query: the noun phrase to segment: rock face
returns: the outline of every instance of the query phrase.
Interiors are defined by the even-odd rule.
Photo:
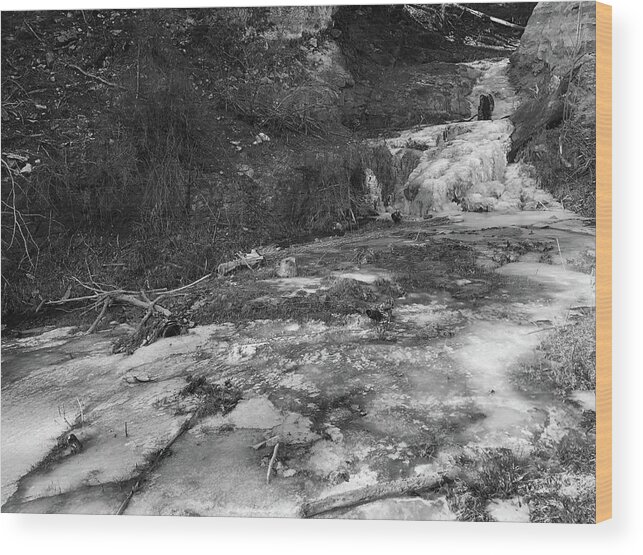
[[[560,78],[572,69],[573,58],[568,54],[580,48],[587,52],[595,52],[596,44],[595,31],[596,27],[595,4],[591,2],[541,2],[535,8],[522,35],[519,47],[512,57],[512,63],[518,72],[519,88],[526,89],[538,82],[538,76],[548,69]]]
[[[457,59],[454,55],[445,51],[441,35],[423,27],[401,10],[391,6],[352,6],[340,8],[335,17],[335,27],[342,32],[338,39],[355,81],[355,87],[343,91],[341,100],[344,125],[353,129],[403,128],[420,123],[441,123],[470,117],[470,108],[466,99],[476,78],[475,72],[454,63]]]
[[[465,67],[454,64],[436,62],[415,66],[385,67],[379,72],[379,76],[361,82],[353,89],[346,91],[343,112],[345,122],[349,127],[384,128],[402,128],[422,122],[441,122],[468,118],[471,114],[467,98],[475,81],[475,72]]]
[[[252,26],[257,18],[263,17],[269,25],[269,30],[261,33],[267,40],[288,40],[301,38],[304,33],[316,34],[330,26],[333,14],[337,11],[337,6],[274,6],[262,8],[226,8],[233,20],[245,26]]]
[[[273,28],[271,32],[267,34],[267,38],[274,36],[283,39],[288,39],[301,38],[303,33],[316,34],[330,26],[332,20],[332,16],[337,9],[337,6],[274,6],[269,8],[269,19],[273,24]]]
[[[596,19],[594,2],[567,2],[563,3],[543,2],[536,6],[521,39],[520,46],[512,57],[512,80],[524,102],[512,117],[515,129],[512,135],[513,146],[508,158],[513,159],[528,140],[544,128],[555,127],[562,121],[566,98],[574,98],[574,112],[584,125],[593,126],[595,119],[595,77]]]
[[[259,8],[228,8],[219,10],[222,20],[234,30],[243,29],[245,34],[235,39],[241,43],[248,43],[245,48],[254,47],[252,61],[257,67],[241,70],[228,85],[235,92],[230,101],[245,117],[273,127],[308,132],[308,127],[323,124],[333,127],[340,125],[341,113],[338,101],[342,90],[354,84],[339,46],[332,37],[333,15],[338,9],[334,6],[280,6]]]

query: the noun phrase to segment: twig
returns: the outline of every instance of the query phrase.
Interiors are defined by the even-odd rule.
[[[90,300],[95,300],[100,298],[100,295],[96,294],[92,295],[89,295],[78,297],[71,298],[67,299],[63,299],[51,301],[46,302],[47,305],[59,305],[68,303],[75,302]]]
[[[77,277],[73,276],[71,276],[73,280],[86,289],[93,291],[97,293],[101,293],[105,292],[103,291],[99,288],[93,287],[84,283],[84,282],[80,281]]]
[[[274,436],[270,438],[269,438],[258,443],[253,445],[252,446],[253,449],[257,450],[263,447],[269,442],[278,438],[280,436]]]
[[[32,235],[21,212],[17,209],[16,205],[18,201],[17,198],[16,188],[23,190],[14,180],[13,173],[7,162],[2,158],[2,163],[7,168],[11,182],[11,189],[7,200],[11,199],[11,204],[2,199],[2,204],[6,206],[11,212],[13,217],[11,238],[7,249],[12,247],[17,232],[22,240],[25,255],[33,269],[35,265],[29,253],[29,242],[35,246],[37,253],[36,259],[38,258],[39,252],[39,248]]]
[[[563,324],[556,326],[552,326],[541,328],[538,329],[527,333],[526,335],[529,335],[537,333],[544,332],[542,331],[556,330],[572,326],[573,324]]]
[[[137,64],[136,85],[136,94],[135,98],[138,100],[139,99],[140,85],[140,42],[138,43],[137,54]]]
[[[162,296],[170,296],[193,286],[211,277],[213,273],[210,273],[206,275],[187,285],[178,288],[173,290],[168,291]]]
[[[79,407],[81,422],[81,427],[84,426],[84,421],[85,423],[84,416],[84,411],[83,406],[79,398],[76,398],[76,401]]]
[[[276,459],[278,450],[280,443],[279,445],[279,442],[275,444],[275,445],[272,456],[269,463],[266,478],[266,483],[269,484],[274,463]]]
[[[123,90],[127,90],[127,88],[115,83],[106,80],[99,76],[92,74],[88,73],[78,66],[73,64],[65,64],[69,67],[77,71],[85,76],[98,81],[106,85],[111,87],[116,88]]]
[[[37,39],[39,41],[44,44],[46,44],[44,40],[39,36],[29,24],[27,21],[24,21],[24,22],[27,27],[31,32]]]
[[[101,311],[98,316],[87,331],[86,330],[86,335],[90,335],[95,331],[97,327],[104,317],[106,312],[108,308],[111,303],[110,297],[106,297],[104,301]]]
[[[59,416],[63,417],[62,418],[69,428],[73,427],[72,423],[67,420],[66,413],[64,403],[63,404],[58,406],[58,410]]]
[[[556,237],[556,241],[560,258],[561,259],[561,263],[563,267],[563,270],[566,271],[566,267],[564,258],[563,258],[559,242],[558,237]]]

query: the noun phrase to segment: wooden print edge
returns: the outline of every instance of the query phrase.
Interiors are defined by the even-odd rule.
[[[597,166],[596,181],[596,248],[597,254],[596,277],[596,498],[596,523],[612,518],[612,274],[612,202],[611,198],[612,178],[612,6],[596,2],[596,76],[597,80],[596,111]]]

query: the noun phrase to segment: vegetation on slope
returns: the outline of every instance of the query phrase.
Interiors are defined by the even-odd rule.
[[[259,34],[270,26],[260,8],[240,22],[230,10],[175,10],[2,13],[3,60],[2,105],[3,133],[2,192],[3,312],[36,306],[45,298],[59,298],[72,283],[69,276],[132,287],[161,287],[188,282],[210,271],[233,253],[277,238],[298,225],[327,225],[301,205],[300,186],[310,187],[310,175],[332,188],[351,185],[344,173],[347,164],[358,163],[355,157],[320,176],[325,156],[316,157],[301,171],[291,169],[300,151],[312,150],[308,134],[319,129],[320,122],[307,112],[269,104],[268,88],[301,88],[309,77],[302,65],[301,39],[269,43]],[[332,195],[339,200],[326,208],[325,221],[340,216],[348,196]],[[260,184],[246,167],[267,166],[270,179]],[[273,141],[252,146],[253,139],[261,129],[273,136]],[[287,136],[293,132],[305,134],[300,144],[291,147]]]
[[[595,217],[596,183],[596,135],[595,102],[596,93],[595,18],[592,4],[578,2],[557,6],[543,6],[532,24],[533,30],[528,40],[523,40],[519,49],[512,57],[512,81],[525,99],[512,117],[515,127],[512,137],[513,147],[509,155],[510,159],[521,158],[533,166],[543,188],[548,190],[567,208],[588,217]]]
[[[451,7],[445,29],[432,30],[402,6],[394,7],[347,7],[339,9],[329,27],[278,40],[265,38],[276,32],[268,8],[243,9],[2,12],[2,315],[37,308],[43,300],[59,298],[77,285],[73,278],[130,288],[174,287],[191,282],[239,252],[266,243],[328,231],[336,221],[352,225],[369,211],[363,200],[365,166],[377,160],[379,154],[361,146],[353,131],[381,121],[368,108],[381,102],[376,99],[378,83],[369,83],[369,75],[392,65],[406,66],[403,75],[411,65],[493,56],[502,51],[471,43],[473,35],[492,42],[497,35],[505,45],[517,35]],[[346,56],[358,82],[343,75],[339,84],[319,73],[329,58]],[[394,96],[384,100],[401,111],[405,125],[428,120],[423,105],[401,106]],[[376,168],[386,194],[392,185],[391,167]],[[391,50],[391,57],[375,55],[374,39],[382,51]],[[257,144],[255,138],[261,131],[272,139]],[[439,120],[461,117],[456,114],[435,115]]]

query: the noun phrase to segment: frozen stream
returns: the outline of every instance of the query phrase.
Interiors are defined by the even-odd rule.
[[[516,166],[507,166],[504,157],[511,124],[503,119],[417,129],[388,142],[391,149],[406,148],[410,142],[428,145],[425,158],[408,179],[419,193],[402,207],[411,215],[402,226],[317,242],[297,249],[302,268],[330,252],[350,260],[356,248],[382,252],[416,248],[435,238],[461,241],[478,252],[481,266],[491,268],[504,279],[502,288],[471,301],[466,293],[485,284],[465,276],[438,290],[431,283],[397,299],[389,340],[378,338],[371,322],[359,313],[335,323],[260,320],[239,324],[201,326],[180,337],[163,339],[128,356],[111,354],[110,338],[127,330],[121,326],[89,337],[67,327],[24,339],[2,342],[2,510],[23,512],[116,513],[146,461],[173,438],[190,415],[179,394],[192,374],[220,384],[229,379],[243,391],[243,398],[231,413],[203,418],[172,445],[171,452],[133,496],[125,514],[261,516],[298,516],[302,502],[374,483],[442,471],[453,466],[459,454],[485,447],[503,447],[528,454],[534,434],[560,435],[581,418],[580,407],[516,382],[515,369],[530,358],[543,336],[540,329],[563,323],[580,307],[594,306],[593,277],[574,269],[574,262],[595,248],[594,229],[572,213],[562,210]],[[343,517],[355,518],[455,519],[442,494],[387,499],[342,512]],[[503,265],[489,265],[489,243],[537,241],[556,245],[555,255],[546,261],[536,252],[528,252]],[[61,457],[33,471],[83,408],[84,425],[78,432],[86,448],[79,455]],[[452,215],[452,193],[471,202],[492,202],[493,213],[460,213],[438,227],[421,218],[430,202]],[[368,283],[380,278],[395,278],[396,268],[357,260],[336,275]],[[313,277],[269,282],[275,297],[324,289],[324,281]],[[502,81],[507,62],[479,62],[482,75],[473,96]],[[281,445],[275,477],[266,484],[266,461],[273,449],[252,447],[278,436]],[[513,98],[503,84],[495,110],[500,118],[513,110]],[[143,384],[133,377],[153,378]]]

